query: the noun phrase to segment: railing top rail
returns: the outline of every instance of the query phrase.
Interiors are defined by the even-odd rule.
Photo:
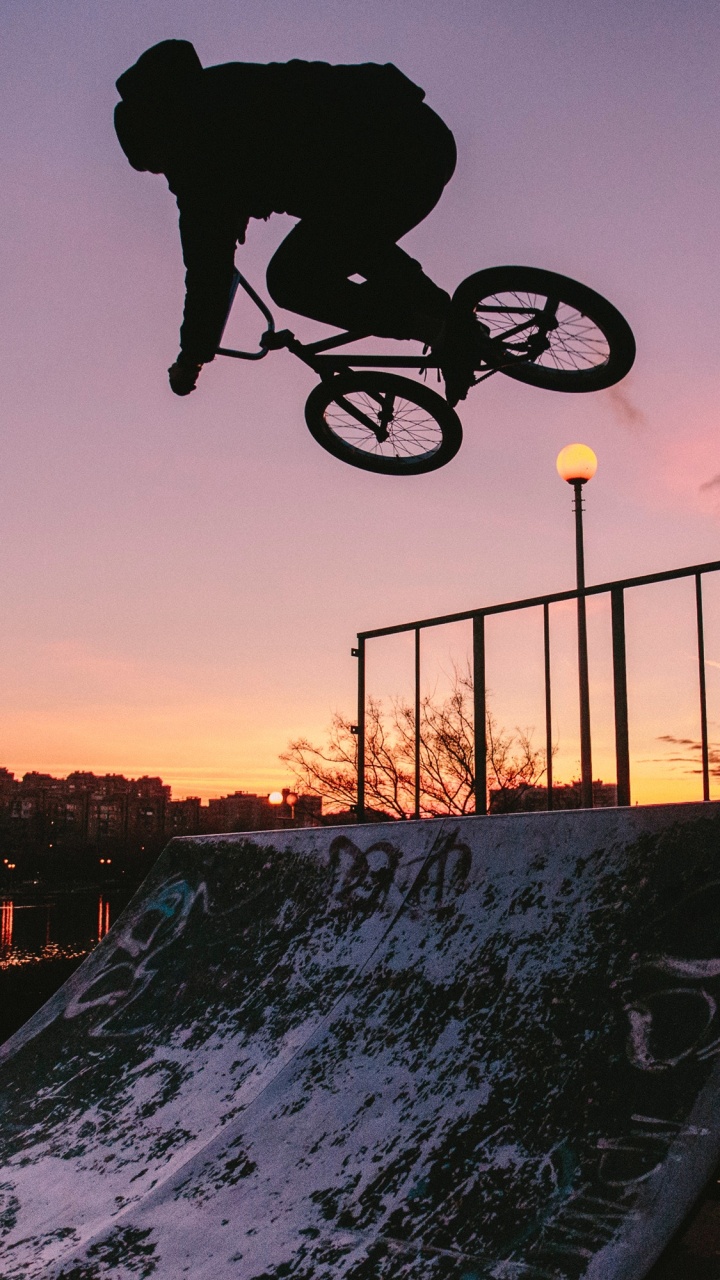
[[[487,606],[391,626],[358,632],[359,641],[458,622],[471,620],[476,617],[486,616],[575,599],[578,594],[577,589],[564,591],[491,606]],[[585,589],[585,596],[598,594],[677,579],[720,570],[720,561],[713,561],[672,570],[588,586]]]

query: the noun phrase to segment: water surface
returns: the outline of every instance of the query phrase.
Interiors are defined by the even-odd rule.
[[[0,1044],[6,1039],[49,999],[107,932],[131,896],[132,888],[124,886],[100,890],[96,887],[66,891],[50,891],[38,886],[21,891],[0,893]]]

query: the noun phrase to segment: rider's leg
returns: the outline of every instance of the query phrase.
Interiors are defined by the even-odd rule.
[[[394,243],[379,243],[358,232],[353,219],[307,217],[303,219],[280,246],[268,267],[267,280],[269,292],[278,305],[327,324],[386,337],[417,339],[427,344],[435,341],[450,305],[450,296],[429,278],[418,263]],[[364,276],[364,283],[352,281],[349,277],[356,274]]]
[[[425,218],[435,206],[454,169],[456,154],[452,134],[438,117],[424,104],[402,118],[393,121],[382,138],[371,132],[361,138],[356,137],[303,206],[301,220],[278,249],[268,268],[268,289],[277,304],[337,327],[362,330],[384,336],[434,342],[449,310],[449,295],[432,281],[417,263],[395,242]],[[348,278],[358,273],[366,282],[357,284]]]

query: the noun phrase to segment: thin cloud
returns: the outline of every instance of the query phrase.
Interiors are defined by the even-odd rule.
[[[702,744],[700,740],[679,737],[669,734],[658,735],[657,740],[677,749],[677,754],[667,754],[657,757],[646,758],[642,763],[680,766],[683,772],[691,774],[700,774],[702,770]],[[714,777],[720,777],[720,746],[709,743],[708,754],[709,773]]]

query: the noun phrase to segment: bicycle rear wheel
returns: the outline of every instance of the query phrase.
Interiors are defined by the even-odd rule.
[[[538,387],[569,393],[596,391],[614,385],[626,375],[634,361],[636,348],[631,328],[617,309],[594,290],[562,275],[536,268],[510,266],[492,268],[475,273],[460,284],[453,297],[453,307],[473,311],[489,331],[488,363],[513,378]]]
[[[442,467],[455,456],[462,442],[462,427],[457,415],[444,399],[423,384],[391,373],[369,371],[341,374],[321,383],[311,392],[305,407],[306,423],[315,440],[336,458],[360,469],[390,475],[412,475],[426,473]]]

